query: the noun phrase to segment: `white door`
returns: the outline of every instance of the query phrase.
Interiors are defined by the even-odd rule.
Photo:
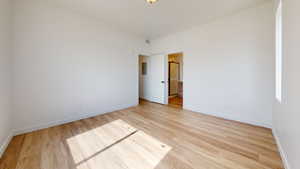
[[[148,66],[148,83],[147,87],[149,92],[148,95],[148,100],[154,102],[164,104],[166,104],[165,98],[166,94],[166,76],[166,58],[164,55],[160,54],[161,55],[153,55],[147,58]]]

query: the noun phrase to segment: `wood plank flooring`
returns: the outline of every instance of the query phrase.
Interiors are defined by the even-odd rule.
[[[183,99],[181,97],[175,96],[177,97],[169,98],[169,105],[180,108],[181,106],[182,108],[183,103]]]
[[[139,106],[134,107],[62,125],[25,134],[14,137],[0,161],[0,169],[103,169],[205,169],[283,169],[282,161],[279,155],[278,150],[270,129],[263,128],[227,120],[168,106],[142,101]]]

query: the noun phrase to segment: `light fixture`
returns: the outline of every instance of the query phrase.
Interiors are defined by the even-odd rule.
[[[149,4],[153,4],[159,0],[146,0]]]

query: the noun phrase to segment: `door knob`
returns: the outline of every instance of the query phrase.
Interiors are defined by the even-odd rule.
[[[161,83],[165,83],[165,81],[161,81]]]

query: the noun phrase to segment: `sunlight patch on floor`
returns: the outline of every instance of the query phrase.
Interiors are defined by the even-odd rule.
[[[68,139],[67,142],[69,146],[75,163],[79,163],[84,160],[88,157],[94,156],[97,152],[101,151],[107,147],[138,130],[133,127],[132,127],[123,121],[121,120],[117,120],[115,121],[114,121],[99,127],[80,134],[75,136]]]
[[[97,128],[91,130],[71,138],[67,140],[74,162],[78,169],[99,169],[97,168],[106,169],[154,169],[172,148],[169,146],[163,143],[141,131],[139,131],[122,120],[117,120]]]

